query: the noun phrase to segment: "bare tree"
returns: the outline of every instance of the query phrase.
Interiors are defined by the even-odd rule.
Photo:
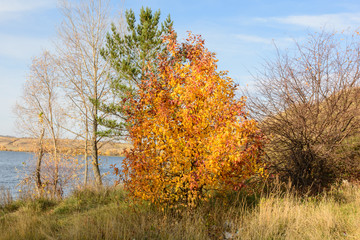
[[[295,41],[295,49],[284,52],[277,50],[277,58],[266,62],[263,70],[256,76],[256,84],[254,90],[249,95],[248,105],[253,117],[260,121],[262,129],[270,141],[266,149],[268,159],[277,172],[286,179],[290,178],[295,186],[299,189],[306,189],[311,186],[317,190],[327,186],[338,177],[339,153],[345,141],[359,132],[359,113],[358,109],[360,98],[359,80],[360,74],[360,47],[357,34],[350,36],[331,33],[322,32],[309,35],[306,41],[300,43]]]
[[[58,63],[62,73],[65,87],[68,97],[77,110],[77,115],[81,119],[82,125],[82,130],[73,132],[84,139],[85,154],[87,154],[88,143],[90,143],[92,163],[95,180],[97,185],[102,185],[102,181],[99,166],[98,156],[100,136],[99,135],[99,117],[101,117],[98,106],[100,102],[106,102],[109,96],[108,79],[109,69],[109,64],[100,56],[100,51],[105,41],[106,34],[109,28],[109,2],[105,0],[92,0],[82,1],[77,4],[71,4],[70,1],[63,0],[61,3],[61,8],[64,20],[59,30],[59,35],[60,41],[57,47],[59,56]],[[87,179],[87,165],[85,168],[85,183]],[[87,155],[85,159],[87,162]]]
[[[65,121],[63,112],[58,97],[58,70],[51,55],[46,51],[39,57],[33,59],[28,79],[24,86],[24,92],[20,101],[16,106],[15,111],[18,117],[18,126],[22,129],[24,134],[30,137],[38,138],[38,145],[36,150],[37,160],[35,174],[35,179],[37,190],[41,193],[43,184],[41,180],[41,171],[42,159],[45,152],[44,145],[44,138],[50,138],[51,145],[49,154],[51,154],[54,165],[53,174],[53,181],[51,184],[53,187],[53,195],[58,194],[59,176],[59,166],[60,158],[58,155],[58,143],[61,133],[61,126],[63,126]]]

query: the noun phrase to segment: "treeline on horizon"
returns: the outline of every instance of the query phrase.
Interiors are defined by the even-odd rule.
[[[124,17],[109,23],[109,2],[104,0],[88,0],[84,5],[62,0],[61,10],[63,21],[59,29],[53,52],[45,51],[33,59],[21,98],[15,108],[19,128],[25,136],[37,139],[33,147],[35,155],[34,164],[25,171],[23,184],[36,192],[37,197],[61,198],[64,189],[72,184],[102,186],[102,175],[99,168],[99,146],[106,141],[126,141],[133,147],[124,152],[125,160],[113,169],[129,195],[135,200],[146,200],[159,206],[176,207],[194,207],[216,195],[245,189],[250,192],[259,191],[265,183],[276,181],[289,182],[298,193],[320,193],[339,181],[358,181],[360,176],[359,146],[359,101],[360,49],[359,32],[345,33],[322,32],[309,34],[305,40],[300,42],[295,41],[292,50],[277,49],[277,55],[272,59],[267,59],[261,70],[254,74],[255,87],[250,90],[240,89],[243,97],[237,98],[238,85],[223,71],[218,71],[216,55],[205,47],[205,41],[201,36],[189,33],[187,40],[179,41],[170,16],[161,22],[160,11],[153,11],[149,8],[141,8],[138,18],[132,9],[126,11]],[[70,135],[83,141],[84,163],[77,161],[75,155],[64,151],[60,139]],[[79,183],[79,170],[85,164],[83,183]],[[92,167],[91,175],[88,166]]]

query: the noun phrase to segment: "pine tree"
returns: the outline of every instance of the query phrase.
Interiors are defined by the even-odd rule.
[[[111,88],[116,100],[111,104],[102,104],[101,107],[103,111],[108,113],[112,116],[111,119],[101,119],[101,123],[109,129],[101,134],[114,137],[121,137],[124,135],[125,123],[124,111],[128,111],[129,108],[127,100],[135,93],[136,85],[143,79],[146,68],[156,69],[156,61],[158,52],[166,51],[166,47],[163,41],[162,36],[167,33],[172,29],[173,23],[169,15],[165,21],[160,26],[160,10],[153,13],[149,7],[145,8],[141,8],[139,18],[139,23],[136,22],[134,11],[130,9],[126,13],[127,31],[123,34],[113,23],[111,33],[108,33],[105,47],[102,51],[102,55],[111,65],[113,72],[111,78]]]

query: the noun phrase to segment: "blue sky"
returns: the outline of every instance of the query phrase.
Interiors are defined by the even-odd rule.
[[[271,0],[174,0],[129,0],[119,1],[112,0],[113,14],[120,12],[122,7],[126,9],[131,8],[137,13],[142,6],[148,6],[155,10],[160,9],[164,19],[169,13],[174,21],[175,28],[180,38],[184,38],[188,31],[202,35],[208,48],[217,54],[220,69],[229,71],[229,75],[238,83],[242,85],[251,83],[250,73],[261,67],[264,59],[274,56],[274,41],[280,49],[291,47],[294,39],[300,40],[306,37],[307,32],[318,31],[325,26],[328,30],[339,30],[358,29],[360,25],[360,2],[355,0],[351,1],[328,1],[305,0],[299,1]],[[52,43],[55,39],[57,26],[61,23],[61,15],[58,10],[56,0],[0,0],[0,135],[16,135],[12,110],[17,98],[21,97],[23,85],[32,59],[45,49],[52,50]]]

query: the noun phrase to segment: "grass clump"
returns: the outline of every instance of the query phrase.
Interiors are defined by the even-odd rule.
[[[100,190],[93,188],[87,188],[85,189],[78,189],[73,192],[70,196],[58,204],[54,210],[54,213],[64,214],[76,212],[81,212],[92,209],[106,206],[110,204],[120,204],[125,202],[125,192],[121,190],[112,188],[104,188]]]
[[[328,192],[317,196],[301,197],[290,191],[283,191],[275,188],[261,195],[240,193],[223,196],[214,196],[209,202],[204,202],[195,209],[160,209],[146,202],[135,204],[129,200],[122,188],[87,189],[77,190],[64,200],[58,201],[39,199],[14,201],[9,204],[14,207],[7,207],[2,204],[0,219],[0,239],[312,239],[360,239],[360,187],[356,185],[337,186]]]

